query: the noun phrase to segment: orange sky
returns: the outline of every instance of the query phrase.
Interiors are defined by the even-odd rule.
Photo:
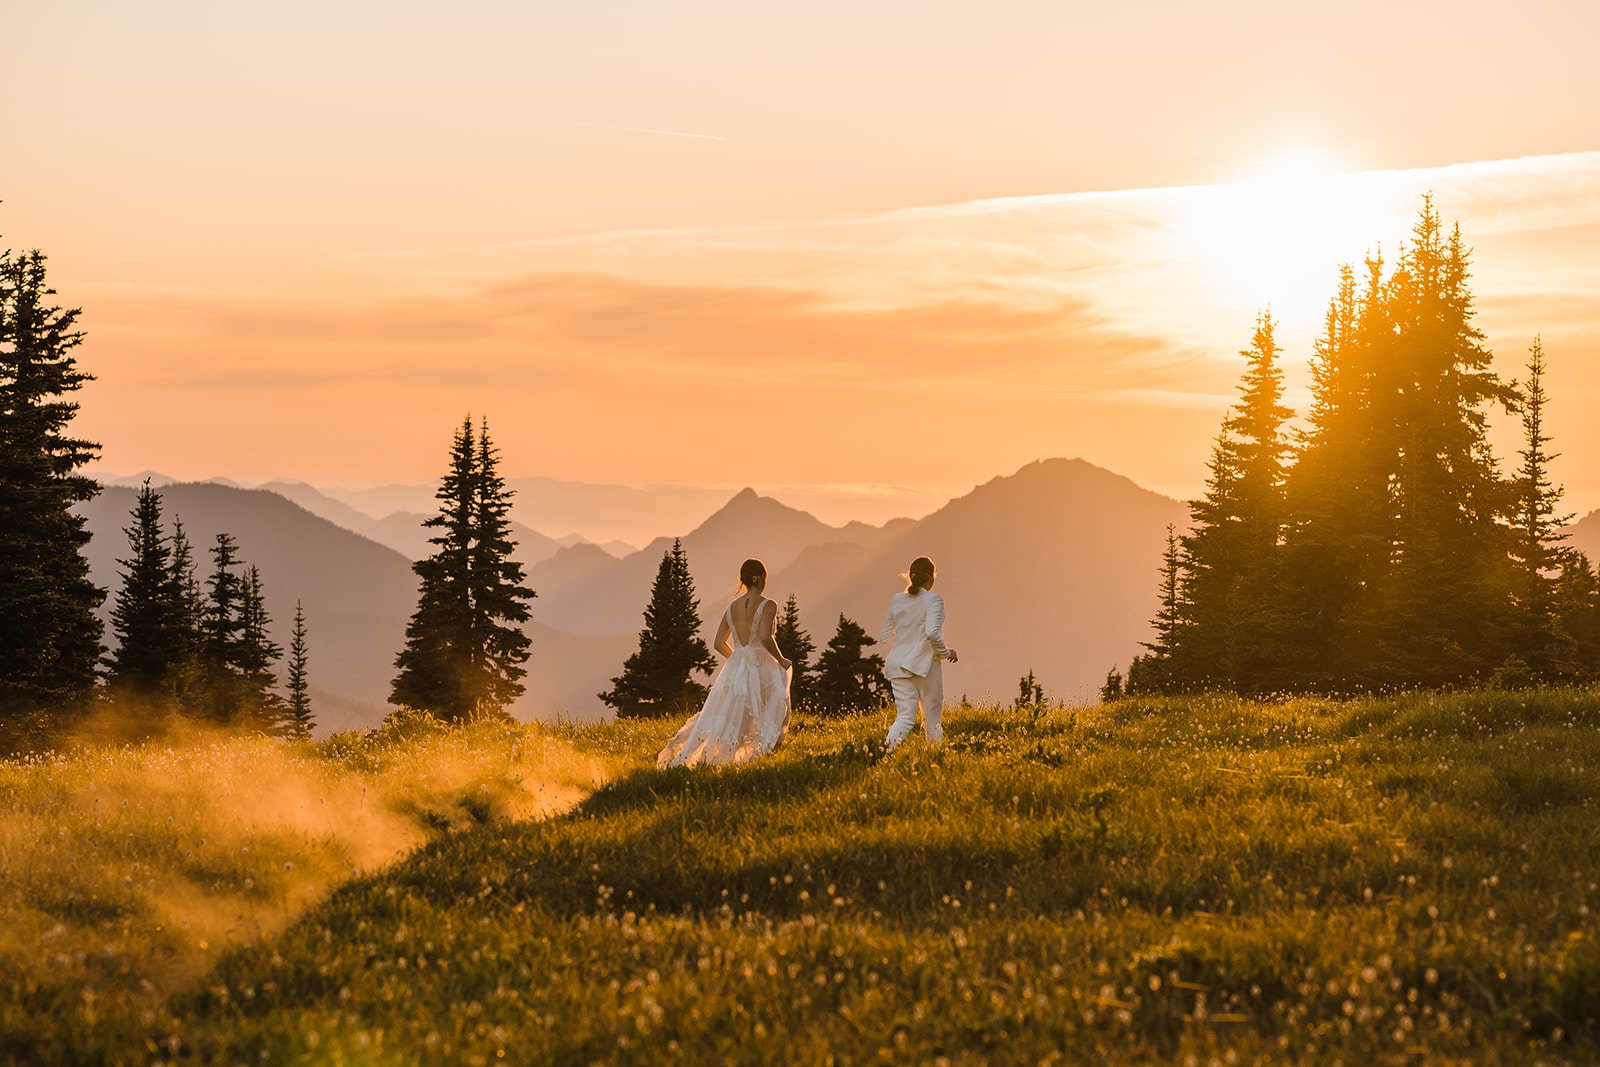
[[[1336,18],[1309,5],[815,4],[794,8],[702,1],[665,5],[377,4],[54,3],[0,15],[15,84],[28,86],[31,107],[0,110],[0,232],[8,246],[44,248],[62,299],[85,309],[83,430],[105,444],[103,470],[351,485],[434,480],[462,413],[487,413],[508,473],[597,481],[890,486],[954,493],[1041,456],[1081,456],[1168,493],[1194,494],[1258,307],[1279,314],[1297,382],[1339,261],[1396,243],[1428,188],[1475,249],[1479,317],[1510,377],[1536,331],[1545,338],[1559,474],[1575,508],[1600,507],[1600,431],[1586,415],[1600,400],[1600,64],[1600,4],[1342,4]]]

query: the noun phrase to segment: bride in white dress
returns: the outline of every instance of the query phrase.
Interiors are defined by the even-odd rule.
[[[792,666],[775,642],[777,604],[762,595],[768,575],[761,560],[746,560],[740,571],[741,594],[730,603],[720,622],[713,646],[726,660],[714,678],[701,711],[690,718],[658,755],[657,767],[744,763],[773,751],[785,737],[789,716],[789,690]]]

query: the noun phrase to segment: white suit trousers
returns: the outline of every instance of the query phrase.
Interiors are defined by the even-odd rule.
[[[942,662],[936,658],[926,676],[911,675],[889,679],[898,712],[885,741],[886,748],[892,750],[914,730],[920,703],[925,735],[930,744],[939,744],[943,741],[942,717],[943,701]]]

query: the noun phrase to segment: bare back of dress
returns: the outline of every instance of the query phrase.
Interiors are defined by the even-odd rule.
[[[766,611],[776,612],[776,603],[764,598],[753,612],[746,640],[741,641],[734,623],[731,602],[726,612],[731,653],[714,678],[702,709],[689,719],[658,756],[658,767],[740,763],[750,761],[775,749],[787,733],[790,671],[783,669],[757,638]]]

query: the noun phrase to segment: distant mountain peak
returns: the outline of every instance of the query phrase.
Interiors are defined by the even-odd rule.
[[[759,523],[766,527],[776,524],[793,529],[805,531],[806,536],[814,536],[820,532],[833,529],[808,512],[790,506],[774,498],[760,495],[753,489],[747,487],[736,494],[687,536],[693,538],[711,531],[733,528],[748,529],[750,523]]]

